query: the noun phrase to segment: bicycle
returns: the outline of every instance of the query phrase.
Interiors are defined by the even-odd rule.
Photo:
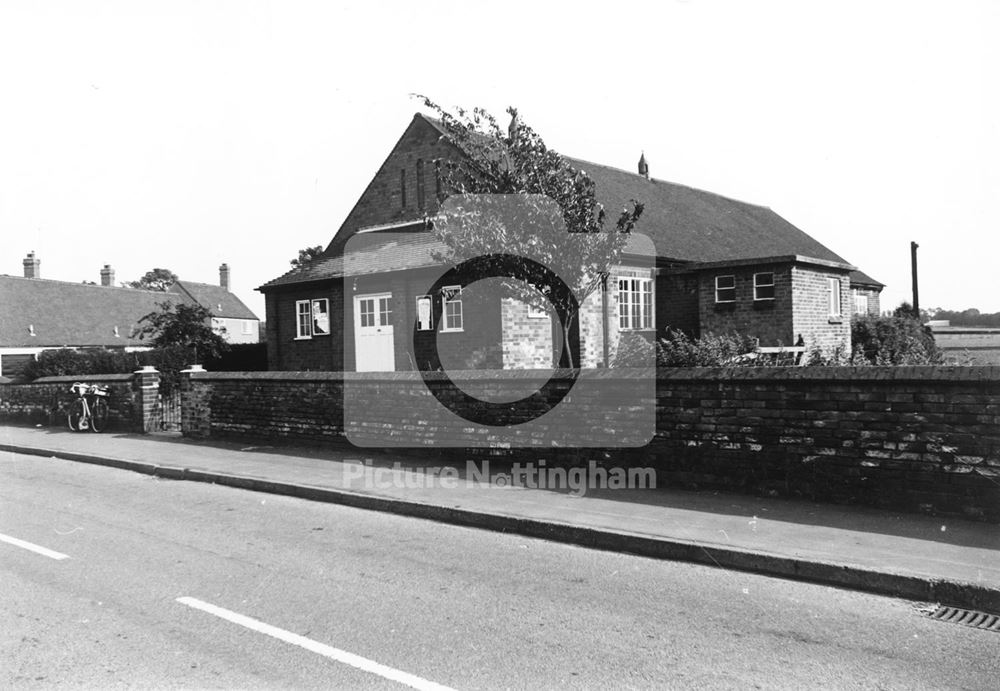
[[[110,413],[108,404],[105,399],[109,394],[107,387],[77,382],[70,387],[71,391],[79,397],[71,404],[68,415],[68,426],[73,431],[83,431],[88,429],[93,432],[100,433],[106,429]]]

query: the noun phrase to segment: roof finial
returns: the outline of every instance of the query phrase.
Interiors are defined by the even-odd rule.
[[[638,173],[647,179],[649,179],[649,167],[644,155],[644,151],[643,151],[639,160],[638,165]]]
[[[516,109],[512,108],[510,112],[512,116],[508,129],[509,138],[514,139],[516,136],[517,131],[520,126],[519,118],[518,113]]]

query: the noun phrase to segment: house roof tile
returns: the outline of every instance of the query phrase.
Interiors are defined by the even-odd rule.
[[[0,347],[96,346],[136,346],[149,344],[134,336],[139,320],[145,315],[157,310],[158,303],[173,302],[183,299],[179,294],[41,279],[0,275]]]
[[[169,290],[186,296],[195,302],[210,310],[213,316],[225,318],[257,320],[258,318],[236,295],[218,285],[183,280],[179,280],[170,286]]]
[[[795,255],[843,265],[847,268],[854,268],[843,258],[768,208],[679,184],[651,178],[612,167],[564,156],[573,167],[585,171],[595,181],[598,198],[607,210],[609,224],[613,225],[620,209],[625,208],[631,198],[644,203],[644,212],[635,230],[652,238],[659,258],[690,262],[715,262]],[[263,290],[284,285],[313,281],[344,275],[344,266],[337,256],[323,256],[261,286]],[[410,256],[373,253],[365,259],[373,272],[392,270],[384,267],[412,268],[411,264],[426,261],[429,252],[420,241],[414,241],[424,249],[409,248],[415,252]],[[883,285],[858,270],[858,280],[877,286]],[[446,136],[446,130],[432,118],[419,115]]]

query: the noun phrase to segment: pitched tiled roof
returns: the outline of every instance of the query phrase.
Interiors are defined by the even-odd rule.
[[[849,277],[852,285],[859,285],[883,288],[886,284],[881,283],[864,272],[859,270],[850,272]]]
[[[170,293],[0,275],[0,347],[101,346],[133,346],[150,344],[132,336],[141,317],[158,309],[157,304],[165,301],[174,302],[183,299],[180,295]]]
[[[850,266],[846,260],[768,208],[740,201],[675,183],[653,179],[619,169],[564,156],[573,167],[585,171],[596,182],[597,196],[607,211],[609,227],[613,227],[620,211],[634,198],[644,204],[644,212],[635,230],[653,239],[658,257],[689,262],[715,262],[795,255]],[[344,267],[338,257],[321,257],[265,284],[262,288],[312,281],[343,275]],[[386,271],[390,258],[371,254],[372,271]],[[424,255],[418,253],[411,257],[399,256],[402,262],[421,262]],[[445,135],[446,131],[432,118],[420,116]],[[882,285],[866,276],[873,285]]]
[[[182,294],[197,303],[210,310],[213,316],[228,318],[258,320],[258,318],[237,296],[218,285],[179,280],[170,286],[170,292]]]

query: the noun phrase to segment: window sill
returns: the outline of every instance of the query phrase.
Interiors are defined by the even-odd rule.
[[[828,324],[840,324],[844,323],[844,318],[840,316],[832,316],[828,318]]]
[[[312,340],[312,336],[298,336],[293,339],[293,340],[298,341],[308,340]]]
[[[464,328],[450,329],[446,329],[442,328],[439,333],[462,333],[464,332]]]

